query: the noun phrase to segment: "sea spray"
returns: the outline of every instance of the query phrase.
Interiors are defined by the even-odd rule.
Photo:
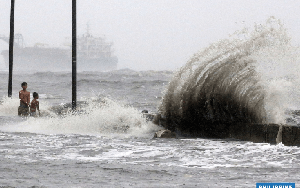
[[[108,98],[104,98],[102,99],[86,99],[85,104],[80,107],[77,112],[72,111],[67,109],[64,114],[54,112],[46,114],[49,116],[40,117],[36,118],[32,117],[27,117],[26,120],[9,127],[1,127],[2,131],[24,132],[48,134],[80,134],[99,135],[112,136],[116,135],[125,137],[132,136],[140,137],[149,136],[153,136],[153,132],[161,128],[150,122],[147,122],[145,118],[143,118],[141,113],[132,107],[120,104]],[[54,110],[51,106],[47,111]]]
[[[18,115],[18,107],[20,103],[20,100],[15,98],[5,97],[3,97],[0,104],[0,116],[14,116]]]
[[[290,39],[286,31],[278,19],[270,18],[265,25],[257,25],[251,32],[247,29],[237,32],[228,39],[222,40],[195,54],[176,74],[166,90],[161,104],[159,108],[160,113],[166,118],[166,128],[175,131],[194,132],[210,125],[213,127],[223,126],[222,130],[226,130],[226,126],[230,124],[265,123],[284,123],[284,111],[287,106],[287,102],[283,100],[289,95],[285,86],[289,87],[288,81],[282,81],[282,75],[274,75],[273,71],[264,68],[267,64],[267,68],[282,65],[287,61],[294,65],[298,62],[299,58],[297,49],[290,46]],[[274,90],[274,86],[281,82],[286,84]],[[287,72],[290,76],[297,71]],[[278,54],[275,58],[272,54]],[[294,69],[299,70],[297,65]]]
[[[13,97],[5,97],[5,96],[1,99],[0,104],[0,116],[17,116],[18,114],[18,108],[20,104],[20,99]],[[42,103],[40,103],[40,107],[41,111],[47,114],[51,113],[50,112],[48,109],[51,107],[49,103],[46,101],[42,101]],[[31,94],[31,99],[33,98]],[[42,98],[41,96],[40,98]]]

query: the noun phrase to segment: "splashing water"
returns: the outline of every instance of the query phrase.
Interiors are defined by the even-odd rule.
[[[20,104],[20,99],[12,97],[7,97],[5,96],[1,99],[0,104],[0,116],[17,116],[18,114],[18,113],[17,109]],[[51,106],[48,102],[44,101],[40,104],[40,108],[45,109],[47,109],[51,107]],[[32,96],[31,97],[32,99]]]
[[[18,109],[15,107],[19,106],[20,102],[20,100],[18,99],[7,97],[3,97],[1,101],[0,110],[0,116],[13,116],[18,115],[18,113],[16,109]]]
[[[119,104],[107,98],[101,99],[103,100],[86,99],[85,104],[87,104],[77,111],[80,113],[75,113],[67,109],[64,114],[58,114],[51,105],[49,108],[43,112],[44,116],[37,118],[32,117],[22,118],[25,120],[9,126],[1,127],[1,131],[16,132],[26,132],[48,134],[81,134],[98,135],[115,136],[113,135],[122,136],[139,136],[137,137],[149,136],[148,134],[161,128],[151,122],[147,122],[140,112],[132,107]],[[12,108],[15,112],[16,107]]]
[[[197,53],[179,70],[170,83],[165,93],[162,103],[159,108],[161,114],[165,116],[167,120],[166,128],[173,130],[187,130],[194,131],[203,127],[200,125],[226,125],[236,123],[284,123],[284,112],[292,102],[295,102],[295,98],[291,97],[291,91],[295,91],[296,74],[299,69],[297,63],[299,60],[299,50],[290,45],[290,38],[280,22],[274,18],[270,18],[265,25],[256,26],[252,32],[246,29],[241,32],[237,32],[228,39],[220,41]]]

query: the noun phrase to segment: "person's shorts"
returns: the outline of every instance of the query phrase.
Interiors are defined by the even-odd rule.
[[[18,109],[18,115],[21,116],[28,116],[29,114],[29,108],[27,107],[19,106]]]

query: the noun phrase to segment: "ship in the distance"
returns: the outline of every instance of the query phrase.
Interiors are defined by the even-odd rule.
[[[22,34],[16,34],[14,37],[14,49],[13,70],[20,71],[72,71],[72,49],[71,42],[70,38],[66,39],[65,48],[58,48],[48,47],[47,45],[39,43],[32,47],[24,47],[24,42]],[[117,65],[118,61],[117,57],[113,55],[112,43],[107,43],[103,37],[95,37],[89,34],[88,29],[86,34],[79,37],[77,37],[77,71],[106,71],[113,70],[117,69]],[[9,59],[9,50],[3,50],[1,54],[4,57],[5,65],[8,69]],[[1,39],[9,43],[9,38],[4,36],[0,36],[0,40]]]

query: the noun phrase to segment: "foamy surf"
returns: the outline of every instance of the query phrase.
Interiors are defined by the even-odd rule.
[[[0,127],[1,131],[18,132],[24,132],[48,134],[80,134],[103,135],[114,135],[135,136],[139,137],[151,134],[162,127],[155,126],[152,122],[147,122],[140,112],[132,107],[119,104],[107,98],[100,101],[96,100],[97,101],[90,100],[87,105],[76,111],[75,112],[68,108],[64,114],[58,114],[50,110],[51,108],[47,110],[48,114],[38,118],[30,117],[24,117],[24,121],[18,123],[14,125],[10,125],[9,127]],[[11,111],[16,111],[16,109],[11,109]]]
[[[82,186],[89,187],[143,187],[147,186],[160,187],[176,186],[181,187],[229,187],[252,187],[257,182],[271,182],[275,180],[286,182],[299,182],[299,147],[291,147],[280,144],[275,145],[227,139],[206,139],[202,138],[178,139],[151,139],[155,131],[160,128],[146,121],[141,116],[141,110],[146,109],[155,111],[162,97],[161,91],[170,80],[171,73],[167,72],[120,70],[106,73],[95,72],[91,73],[79,72],[78,93],[79,97],[77,113],[73,113],[70,109],[71,93],[71,73],[40,72],[35,74],[29,73],[24,74],[14,73],[16,82],[27,81],[30,87],[28,91],[36,91],[41,94],[40,103],[43,116],[38,118],[21,118],[15,115],[19,104],[17,97],[2,100],[1,110],[7,110],[0,118],[1,185],[13,187],[23,186],[28,187],[58,187]],[[202,89],[195,87],[193,94],[189,89],[196,85],[201,86],[201,80],[207,84],[206,98],[212,97],[212,90],[209,86],[215,86],[222,82],[225,89],[220,91],[236,87],[233,97],[241,96],[242,102],[236,104],[249,104],[256,104],[261,105],[266,112],[267,120],[275,121],[281,114],[287,103],[287,98],[294,102],[293,109],[299,109],[297,94],[298,89],[295,85],[297,77],[292,76],[286,77],[282,74],[271,72],[278,62],[289,62],[285,59],[275,57],[269,61],[266,55],[276,48],[287,50],[282,54],[291,54],[283,42],[281,46],[276,43],[266,44],[268,40],[272,41],[272,32],[282,35],[276,29],[267,31],[265,36],[258,37],[254,42],[245,38],[241,41],[228,39],[222,44],[213,44],[197,62],[183,70],[182,75],[176,74],[171,84],[175,83],[173,99],[195,99]],[[165,107],[169,109],[178,106],[170,113],[179,114],[192,106],[184,104],[185,100],[170,100]],[[207,60],[223,53],[222,46],[229,52],[215,61],[212,65],[203,66],[199,69],[199,65]],[[223,109],[212,99],[208,109],[215,115],[223,111],[213,112],[217,109]],[[235,42],[240,43],[246,42],[249,48],[234,48]],[[255,97],[246,95],[251,94],[263,95],[263,102],[259,102]],[[0,73],[2,85],[6,84],[7,75]],[[187,127],[192,127],[196,124],[188,121],[182,124]],[[205,79],[205,73],[213,75],[213,80]],[[98,98],[91,98],[95,95],[100,96],[111,96],[103,102],[104,97]],[[219,64],[217,60],[221,60],[220,67],[212,70],[213,65]],[[238,74],[231,74],[229,63]],[[261,86],[261,90],[249,91],[256,86]],[[14,91],[17,95],[19,88],[18,83]],[[217,80],[218,74],[225,80]],[[250,44],[259,44],[255,48]],[[277,113],[269,114],[270,110]],[[184,116],[193,118],[199,116]],[[239,60],[238,55],[243,56]],[[124,105],[119,101],[125,101]],[[256,65],[266,65],[261,67]]]

